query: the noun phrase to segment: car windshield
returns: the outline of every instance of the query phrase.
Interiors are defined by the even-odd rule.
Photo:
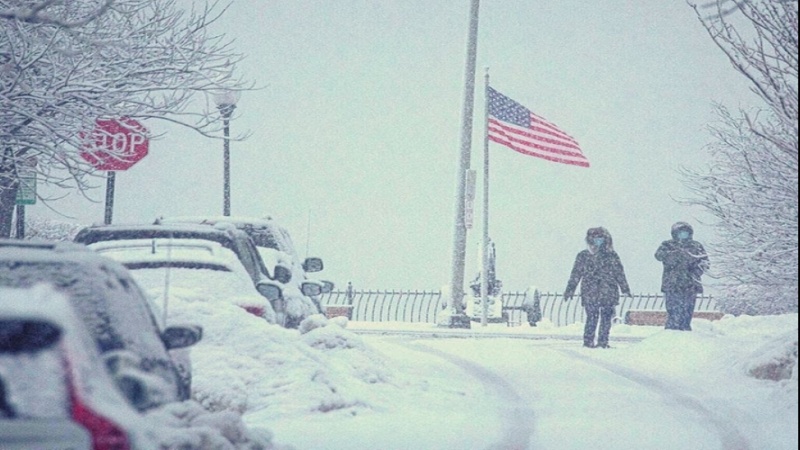
[[[274,230],[266,227],[256,227],[249,225],[243,228],[253,240],[256,246],[270,248],[283,251],[286,247],[281,235]]]

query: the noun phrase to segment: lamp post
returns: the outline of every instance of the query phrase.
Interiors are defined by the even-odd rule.
[[[222,91],[214,95],[214,101],[223,119],[224,142],[223,153],[223,216],[230,216],[230,130],[229,126],[230,122],[230,118],[240,97],[240,93],[236,91]]]

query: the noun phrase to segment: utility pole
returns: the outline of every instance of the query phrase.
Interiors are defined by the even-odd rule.
[[[464,296],[464,275],[466,251],[466,233],[465,212],[466,190],[465,185],[466,173],[470,166],[472,128],[474,100],[478,22],[479,0],[472,0],[471,4],[465,76],[465,86],[462,116],[461,139],[459,166],[457,173],[457,189],[454,228],[454,240],[452,258],[451,296],[450,303],[453,310],[449,325],[453,328],[470,328],[470,321],[464,312],[462,303]]]

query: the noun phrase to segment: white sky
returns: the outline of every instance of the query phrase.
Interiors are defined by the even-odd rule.
[[[248,140],[232,143],[232,214],[253,216],[272,214],[291,230],[301,253],[322,257],[327,265],[322,278],[364,289],[437,289],[450,283],[453,230],[469,2],[408,0],[402,2],[279,0],[237,0],[218,24],[218,30],[236,39],[234,46],[248,57],[240,69],[263,89],[243,95],[231,125],[232,133],[251,132]],[[546,291],[562,291],[587,227],[606,226],[612,234],[634,292],[658,292],[661,268],[652,255],[674,221],[683,220],[696,224],[696,238],[706,244],[712,240],[711,229],[698,224],[699,214],[672,200],[686,195],[676,172],[680,166],[698,167],[707,160],[702,148],[711,140],[704,127],[713,120],[712,101],[735,107],[753,102],[744,80],[736,75],[683,0],[644,2],[631,0],[483,1],[481,6],[475,122],[483,116],[482,74],[488,65],[494,87],[570,133],[580,142],[593,167],[584,169],[531,158],[492,143],[490,235],[497,245],[498,275],[508,290],[523,290],[532,284]],[[151,142],[150,156],[117,177],[114,222],[151,221],[156,215],[222,214],[222,142],[154,122],[144,124],[164,138]],[[104,183],[99,179],[94,204],[72,195],[54,205],[80,223],[103,222]],[[475,228],[468,237],[467,280],[477,272],[474,257],[481,231]],[[481,170],[481,127],[476,125],[471,167]],[[42,205],[27,208],[29,217],[58,217]]]

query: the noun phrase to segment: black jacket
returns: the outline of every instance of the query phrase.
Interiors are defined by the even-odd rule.
[[[662,242],[655,254],[655,258],[663,263],[663,269],[661,291],[666,292],[697,293],[703,293],[703,288],[701,282],[701,276],[709,267],[708,257],[703,247],[699,242],[689,239],[682,241],[675,239]]]
[[[630,295],[630,291],[621,261],[617,253],[613,250],[601,249],[594,253],[586,249],[578,253],[564,294],[565,298],[572,297],[579,283],[581,284],[582,305],[614,306],[618,304],[620,291],[626,295]]]

